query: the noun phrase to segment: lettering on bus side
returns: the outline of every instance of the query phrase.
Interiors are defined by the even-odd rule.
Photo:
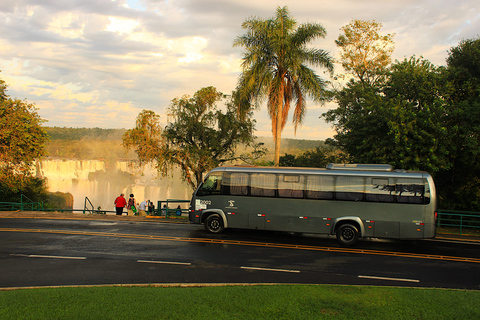
[[[195,210],[203,210],[207,209],[207,206],[210,205],[211,205],[211,200],[197,199],[196,198],[195,205]]]

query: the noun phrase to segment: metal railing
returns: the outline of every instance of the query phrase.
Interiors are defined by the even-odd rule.
[[[88,197],[85,197],[85,199],[83,213],[84,215],[87,212],[91,214],[95,213],[94,211],[94,207],[90,200],[89,201]],[[91,210],[90,208],[91,206]]]
[[[480,213],[478,212],[463,211],[447,210],[438,210],[437,227],[446,228],[451,228],[458,231],[460,235],[467,233],[474,233],[480,229]]]
[[[44,209],[44,203],[42,202],[35,202],[26,196],[22,194],[20,196],[20,202],[0,202],[0,210],[3,211],[27,211],[25,210],[34,211],[43,211]]]
[[[96,209],[94,209],[94,206],[88,197],[85,197],[85,199],[83,213],[84,215],[87,211],[90,214],[105,214],[108,212],[114,212],[116,211],[112,211],[102,210],[102,208],[100,206]]]
[[[188,213],[188,209],[170,208],[169,209],[169,204],[188,203],[190,203],[190,200],[189,200],[168,199],[163,201],[158,201],[158,207],[156,211],[155,210],[154,215],[163,216],[167,218],[170,216],[175,216],[177,217],[182,216],[183,213]]]

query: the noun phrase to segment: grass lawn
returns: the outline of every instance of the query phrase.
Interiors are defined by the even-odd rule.
[[[172,319],[325,319],[329,318],[342,319],[480,319],[480,291],[406,288],[343,286],[325,285],[258,285],[254,286],[171,287],[73,287],[8,290],[0,291],[0,319]]]

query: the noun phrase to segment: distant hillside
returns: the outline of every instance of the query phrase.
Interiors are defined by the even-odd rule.
[[[286,138],[281,140],[281,154],[287,153],[292,154],[297,154],[305,152],[307,150],[313,149],[320,146],[324,145],[324,140],[314,140],[294,139]],[[256,141],[264,143],[264,145],[269,151],[274,152],[274,142],[272,137],[258,137]]]
[[[126,129],[112,129],[90,128],[70,128],[62,127],[45,127],[48,135],[50,136],[51,140],[80,140],[84,139],[101,140],[121,140],[123,135],[126,131]]]
[[[127,129],[112,129],[90,128],[72,128],[46,127],[46,131],[50,137],[50,141],[47,146],[48,156],[57,158],[74,159],[104,159],[111,160],[127,158],[128,160],[137,158],[133,151],[127,153],[123,147],[122,142],[122,137]]]
[[[121,158],[134,159],[137,157],[132,150],[127,154],[122,144],[122,137],[126,129],[77,128],[44,127],[51,139],[47,147],[48,156],[53,157],[71,159],[119,159]],[[324,141],[316,140],[290,139],[282,139],[281,151],[281,155],[286,153],[298,155],[308,150],[313,149],[324,144]],[[269,151],[265,158],[271,160],[274,149],[273,137],[258,137],[257,141],[262,142]]]

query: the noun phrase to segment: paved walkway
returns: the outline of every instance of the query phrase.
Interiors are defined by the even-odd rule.
[[[106,220],[113,221],[111,220],[124,221],[147,221],[151,222],[184,223],[188,223],[188,219],[172,217],[167,218],[158,216],[127,216],[125,212],[121,217],[113,214],[92,214],[74,213],[56,212],[34,211],[0,211],[0,218],[19,218],[42,219],[61,219],[84,220]]]

